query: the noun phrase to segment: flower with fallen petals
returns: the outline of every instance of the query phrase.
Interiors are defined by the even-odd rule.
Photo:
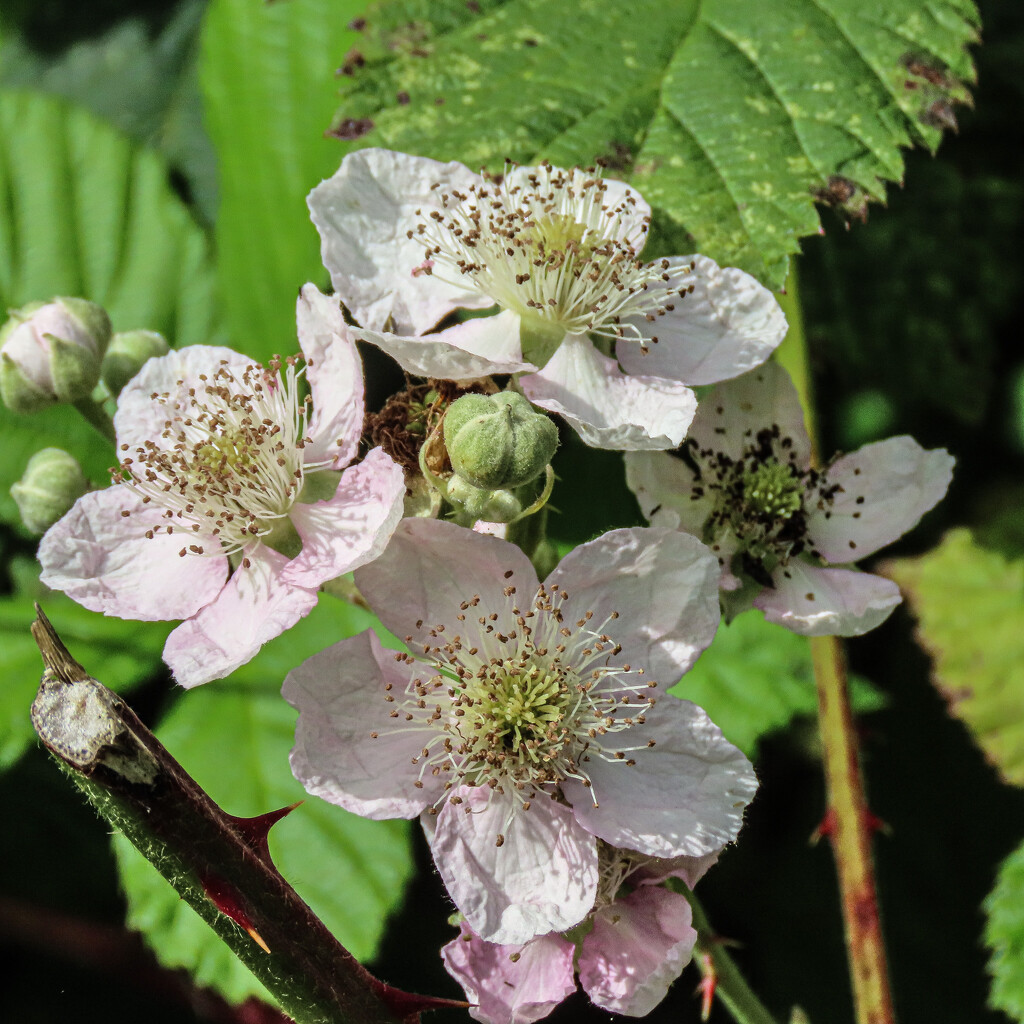
[[[703,857],[734,839],[757,783],[749,763],[697,706],[661,693],[676,682],[713,638],[718,620],[717,561],[697,540],[672,530],[646,529],[616,530],[568,554],[542,585],[524,552],[507,542],[436,520],[406,519],[381,557],[355,574],[360,591],[390,630],[404,638],[410,653],[384,650],[372,632],[344,641],[306,661],[286,678],[283,694],[300,712],[291,768],[308,791],[372,819],[421,815],[439,871],[456,905],[477,934],[491,942],[516,943],[574,926],[592,910],[599,889],[598,839],[648,855]]]
[[[168,637],[163,656],[181,685],[191,686],[221,677],[252,658],[262,645],[291,626],[314,607],[319,585],[377,557],[401,518],[405,488],[401,469],[378,447],[354,466],[363,420],[361,363],[337,305],[307,284],[298,301],[298,335],[305,360],[276,360],[265,368],[226,347],[192,346],[150,360],[120,394],[114,423],[122,462],[112,487],[85,495],[44,537],[39,550],[43,582],[93,610],[132,620],[185,619]],[[302,374],[309,383],[312,405],[299,394]]]
[[[695,399],[689,387],[732,377],[762,363],[785,335],[786,321],[773,295],[741,270],[720,268],[706,257],[676,257],[645,263],[639,258],[650,222],[650,208],[633,188],[590,171],[508,165],[501,177],[475,174],[462,166],[379,149],[367,149],[346,156],[336,174],[313,189],[308,201],[335,290],[363,328],[359,336],[380,346],[412,373],[428,377],[462,379],[498,373],[519,375],[519,386],[534,404],[563,416],[590,446],[618,449],[664,449],[679,445],[695,412]],[[494,306],[500,312],[428,334],[444,316],[459,308],[482,309]]]
[[[731,616],[752,606],[761,609],[767,619],[802,635],[861,635],[883,622],[902,598],[892,581],[851,568],[849,564],[870,555],[911,529],[947,492],[954,460],[944,449],[924,450],[908,435],[872,443],[817,470],[811,466],[811,449],[798,396],[786,372],[771,362],[737,380],[720,384],[702,400],[687,440],[679,453],[631,453],[626,455],[627,481],[651,524],[676,528],[703,539],[718,554],[722,569],[723,603]]]

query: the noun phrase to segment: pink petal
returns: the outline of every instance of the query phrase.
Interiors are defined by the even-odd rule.
[[[405,487],[403,470],[380,448],[375,448],[358,464],[344,471],[332,499],[308,504],[300,502],[291,507],[290,518],[302,540],[302,548],[298,555],[282,569],[281,578],[285,583],[314,589],[320,585],[374,559],[383,551],[403,514]]]
[[[313,414],[308,426],[312,444],[305,449],[304,457],[307,464],[333,458],[333,468],[340,469],[349,464],[355,456],[362,430],[364,411],[364,387],[361,361],[336,299],[327,298],[311,283],[303,287],[297,302],[297,324],[299,344],[307,363],[306,375],[313,400]]]
[[[573,966],[575,946],[557,934],[543,935],[523,945],[502,945],[483,941],[463,922],[458,936],[441,950],[446,970],[463,988],[469,1001],[474,1004],[469,1011],[471,1017],[486,1024],[532,1024],[546,1016],[576,989]]]
[[[412,270],[424,261],[424,242],[406,235],[424,221],[436,198],[431,186],[440,182],[442,189],[467,188],[481,179],[458,162],[446,163],[372,147],[347,155],[335,175],[314,188],[307,199],[313,222],[321,236],[321,257],[338,295],[360,325],[379,332],[391,317],[399,332],[424,333],[455,308],[485,308],[494,302],[472,289],[463,290],[426,274],[414,275]]]
[[[841,564],[856,561],[873,553],[912,529],[924,514],[936,505],[945,495],[951,480],[954,460],[945,449],[924,450],[912,437],[903,435],[868,445],[837,460],[828,470],[826,483],[842,485],[830,506],[812,513],[808,521],[808,532],[816,548],[827,561]]]
[[[356,338],[376,345],[391,356],[408,372],[416,375],[441,379],[461,380],[494,374],[507,374],[533,370],[534,365],[524,360],[520,340],[520,316],[506,310],[495,315],[473,318],[437,333],[424,336],[407,336],[364,330],[355,331]]]
[[[649,322],[640,316],[624,323],[633,323],[644,336],[657,336],[657,343],[644,346],[627,340],[618,343],[616,353],[624,369],[633,374],[645,374],[679,380],[691,385],[709,384],[740,375],[762,364],[783,339],[787,330],[786,320],[773,294],[748,274],[736,268],[721,268],[710,258],[699,256],[677,257],[670,261],[682,284],[692,284],[695,291],[675,300],[675,310]],[[686,272],[691,261],[696,264],[692,273]]]
[[[661,888],[643,887],[595,913],[593,930],[583,939],[579,963],[580,983],[594,1004],[610,1011],[636,1017],[649,1014],[666,995],[669,987],[690,961],[698,933],[691,927],[692,913],[685,896]]]
[[[717,851],[700,857],[682,857],[651,860],[630,877],[630,882],[642,885],[655,885],[669,878],[680,878],[691,891],[709,869],[718,861],[721,851]]]
[[[381,557],[356,571],[356,585],[386,627],[399,637],[420,637],[441,624],[451,633],[467,634],[465,603],[479,597],[479,610],[499,613],[515,628],[511,610],[514,603],[529,604],[539,586],[534,568],[520,548],[494,537],[486,536],[442,520],[404,518]],[[513,585],[518,593],[509,597],[504,591]]]
[[[362,816],[375,819],[413,818],[442,794],[444,781],[424,772],[422,789],[415,786],[421,772],[410,762],[419,755],[424,742],[424,733],[389,715],[397,704],[384,700],[387,696],[404,694],[410,673],[395,661],[394,652],[383,649],[374,632],[368,631],[340,642],[311,657],[287,675],[282,692],[286,700],[299,711],[295,743],[290,759],[293,773],[308,792]]]
[[[317,600],[316,591],[288,585],[281,578],[281,572],[288,559],[263,545],[247,552],[251,567],[237,569],[216,599],[192,618],[184,622],[169,635],[164,650],[164,658],[179,684],[188,688],[225,676],[252,658],[266,642],[281,634],[312,610]]]
[[[138,446],[149,439],[160,446],[165,423],[175,415],[175,404],[179,409],[188,407],[187,389],[202,374],[213,375],[224,361],[241,372],[255,361],[231,349],[219,346],[193,345],[170,351],[166,355],[148,360],[139,372],[119,394],[114,422],[118,445]],[[153,401],[153,393],[160,394],[169,393],[173,398],[167,402]]]
[[[549,411],[562,415],[589,446],[618,450],[673,449],[682,441],[696,410],[696,398],[688,388],[677,382],[654,376],[624,375],[614,360],[599,353],[587,337],[568,335],[541,372],[521,377],[520,386],[531,402]]]
[[[481,787],[461,786],[451,794],[462,799],[462,803],[447,802],[439,814],[431,843],[434,861],[453,901],[476,933],[488,941],[498,943],[523,943],[537,935],[566,930],[581,922],[593,906],[598,882],[597,849],[594,839],[578,825],[570,809],[542,793],[535,793],[529,810],[521,810],[518,797]],[[505,837],[501,846],[497,845],[498,835]]]
[[[226,557],[190,553],[183,557],[178,554],[189,543],[205,543],[211,553],[221,549],[216,538],[193,539],[193,535],[157,533],[150,539],[145,536],[146,531],[167,524],[160,511],[145,503],[126,486],[116,485],[84,495],[43,537],[37,555],[42,566],[41,581],[51,589],[62,591],[86,608],[120,618],[148,621],[188,618],[217,596],[226,582],[228,566]]]
[[[589,627],[598,633],[605,632],[623,648],[620,660],[645,671],[645,678],[667,688],[675,684],[713,639],[719,622],[719,563],[712,553],[692,535],[654,527],[614,530],[569,552],[550,576],[547,587],[555,586],[569,594],[561,605],[567,621],[573,622],[592,612]]]
[[[754,606],[763,611],[766,619],[803,636],[857,636],[866,633],[884,621],[902,600],[898,588],[892,581],[856,570],[816,567],[793,559],[785,568],[777,569],[773,575],[774,588],[766,588],[754,599]]]
[[[593,756],[586,769],[592,783],[591,789],[571,779],[561,786],[579,822],[589,831],[612,845],[663,858],[707,856],[736,838],[742,823],[744,806],[752,799],[758,783],[748,759],[722,735],[721,731],[698,706],[665,694],[646,714],[646,723],[605,737],[601,743],[606,752],[624,751],[635,763]]]

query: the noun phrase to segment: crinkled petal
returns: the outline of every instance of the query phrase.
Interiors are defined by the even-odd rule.
[[[261,546],[246,553],[250,566],[237,569],[216,599],[175,629],[168,637],[163,654],[178,683],[188,688],[225,676],[252,658],[265,643],[282,633],[311,611],[318,599],[315,591],[290,585],[281,580],[281,572],[288,559],[276,551]]]
[[[589,831],[613,845],[659,857],[701,857],[719,850],[738,835],[745,806],[752,798],[758,784],[751,765],[743,753],[725,739],[720,730],[699,706],[664,694],[646,713],[646,723],[605,737],[601,743],[606,752],[624,751],[634,764],[612,758],[592,757],[586,768],[593,785],[589,788],[572,779],[561,784],[578,820]]]
[[[297,325],[299,345],[306,360],[306,374],[313,401],[313,413],[307,427],[312,443],[304,449],[304,461],[309,464],[331,459],[333,467],[339,469],[349,464],[355,456],[362,431],[364,411],[364,390],[361,360],[336,299],[325,297],[313,284],[306,284],[301,290],[297,303]]]
[[[148,360],[136,376],[124,387],[119,396],[114,421],[118,445],[138,446],[148,441],[164,447],[172,445],[175,440],[162,438],[166,422],[175,415],[175,407],[187,410],[189,403],[187,391],[201,374],[212,376],[224,362],[240,374],[249,366],[256,364],[254,360],[231,349],[220,346],[191,345]],[[157,401],[152,398],[154,393],[170,395],[169,401]]]
[[[810,514],[807,525],[808,533],[815,547],[827,561],[843,564],[866,557],[906,533],[945,495],[951,480],[954,460],[945,449],[924,450],[912,437],[903,435],[868,445],[837,460],[827,471],[827,485],[841,485],[832,503]]]
[[[521,349],[519,315],[509,310],[492,316],[476,317],[437,333],[424,336],[405,336],[368,330],[354,331],[357,338],[375,344],[390,355],[408,372],[416,375],[441,379],[461,380],[494,374],[511,374],[535,369],[532,363],[525,361]]]
[[[473,289],[463,290],[426,274],[413,272],[424,260],[424,242],[407,236],[426,218],[435,201],[434,184],[440,183],[443,190],[464,189],[482,180],[459,162],[443,164],[433,160],[371,147],[345,156],[337,173],[313,189],[307,199],[313,222],[321,236],[321,255],[336,291],[359,324],[372,330],[382,330],[390,318],[400,332],[424,333],[455,308],[485,308],[494,302]]]
[[[694,291],[674,300],[674,309],[651,322],[642,317],[625,320],[624,325],[633,325],[646,337],[657,336],[657,343],[618,342],[616,353],[623,367],[631,374],[645,374],[679,380],[691,385],[710,384],[740,375],[762,364],[783,339],[787,330],[786,319],[774,295],[747,273],[735,268],[720,268],[710,257],[698,256],[671,258],[670,271],[682,286],[693,285]]]
[[[282,569],[282,580],[290,584],[314,588],[376,558],[384,549],[403,515],[405,487],[403,470],[380,448],[375,448],[358,464],[344,471],[334,496],[328,500],[308,504],[300,502],[291,507],[290,518],[303,542],[301,552]]]
[[[484,941],[463,922],[458,937],[443,947],[441,953],[447,971],[463,988],[469,1001],[474,1004],[468,1011],[471,1017],[486,1024],[532,1024],[546,1016],[576,989],[573,964],[575,946],[557,934],[543,935],[524,944],[502,945]]]
[[[598,352],[587,337],[569,334],[541,372],[521,377],[520,386],[532,403],[564,417],[589,446],[617,450],[652,450],[676,448],[685,435],[696,411],[696,399],[692,391],[678,382],[653,376],[624,375],[615,361]]]
[[[594,914],[594,928],[583,939],[579,962],[580,983],[594,1004],[613,1012],[635,1017],[645,1016],[659,1004],[691,958],[697,935],[691,924],[692,912],[687,899],[681,895],[661,888],[642,887]]]
[[[555,587],[568,593],[561,606],[566,621],[573,622],[590,614],[590,628],[598,633],[605,632],[622,647],[621,660],[645,671],[644,678],[667,688],[675,684],[713,640],[719,621],[719,564],[710,551],[694,537],[681,532],[655,527],[614,530],[569,552],[547,580],[548,589]]]
[[[636,497],[642,513],[652,526],[683,530],[697,537],[702,536],[705,522],[714,508],[714,495],[705,488],[694,494],[695,474],[684,460],[666,452],[628,452],[624,455],[627,485]]]
[[[521,810],[517,796],[507,793],[503,795],[487,787],[460,787],[454,791],[438,816],[431,843],[434,860],[449,893],[471,927],[485,940],[497,943],[523,943],[537,935],[566,930],[581,922],[593,906],[598,882],[597,847],[593,837],[578,825],[570,809],[543,794],[534,794],[529,810]],[[461,798],[462,803],[454,803],[452,797]],[[499,847],[498,836],[505,837]]]
[[[86,494],[43,537],[37,555],[42,566],[41,581],[51,589],[62,591],[86,608],[120,618],[148,621],[188,618],[217,596],[227,580],[228,564],[225,557],[178,554],[186,543],[195,543],[193,535],[156,533],[151,539],[145,536],[146,531],[168,523],[159,510],[143,503],[141,498],[127,487],[118,485]],[[217,539],[206,538],[212,551],[217,549]]]
[[[898,587],[890,580],[856,570],[840,568],[819,568],[793,559],[785,568],[777,569],[773,574],[774,588],[766,588],[754,599],[754,605],[764,613],[766,619],[801,635],[810,636],[856,636],[864,634],[882,623],[902,600]]]
[[[419,637],[441,624],[451,633],[467,634],[465,603],[479,598],[478,608],[499,614],[498,629],[507,624],[514,629],[513,604],[529,603],[539,586],[534,568],[520,548],[496,537],[487,536],[442,520],[407,518],[400,523],[382,556],[355,572],[357,587],[386,627],[400,637]],[[516,587],[516,596],[504,594],[510,586]]]
[[[422,789],[416,786],[420,773],[411,761],[420,754],[424,741],[423,733],[390,716],[397,704],[386,701],[387,696],[404,693],[410,673],[395,661],[394,652],[383,649],[374,632],[368,631],[335,644],[302,663],[287,676],[281,693],[299,711],[294,748],[290,757],[293,774],[310,793],[364,817],[376,819],[415,817],[440,795],[445,781],[424,771]]]

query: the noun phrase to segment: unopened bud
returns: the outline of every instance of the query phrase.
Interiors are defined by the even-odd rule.
[[[536,411],[524,397],[515,392],[506,391],[493,395],[464,395],[451,405],[444,419],[444,440],[454,473],[472,486],[487,490],[514,488],[538,478],[549,463],[557,447],[557,429],[549,417]]]
[[[74,457],[62,449],[51,447],[39,450],[30,458],[22,478],[11,487],[10,493],[17,505],[24,525],[32,532],[42,534],[61,518],[88,489],[88,483],[78,462]]]
[[[102,362],[102,378],[112,396],[117,396],[123,388],[141,369],[149,359],[167,354],[169,346],[165,338],[157,332],[146,330],[135,330],[114,334]]]
[[[99,380],[101,360],[110,338],[110,320],[102,307],[80,298],[57,298],[47,303],[32,303],[14,312],[0,331],[0,396],[9,409],[21,413],[31,413],[60,402],[77,402],[89,397]]]
[[[518,517],[523,510],[523,503],[511,489],[488,489],[475,487],[460,476],[456,475],[449,481],[446,496],[448,501],[469,521],[482,520],[499,523],[509,523]]]

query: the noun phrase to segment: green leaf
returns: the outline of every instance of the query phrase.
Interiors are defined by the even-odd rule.
[[[543,156],[562,166],[606,160],[611,174],[629,176],[656,210],[654,248],[664,252],[702,252],[725,264],[737,265],[779,288],[800,237],[817,232],[816,198],[859,213],[868,199],[884,199],[885,181],[902,179],[901,147],[920,143],[934,150],[957,102],[966,102],[973,70],[964,46],[977,39],[977,14],[971,0],[777,0],[767,8],[744,0],[639,0],[625,5],[617,0],[518,0],[472,5],[394,1],[370,11],[364,70],[352,65],[352,80],[334,120],[334,130],[352,146],[374,145],[495,168],[506,157],[530,163]]]
[[[785,726],[796,716],[817,714],[817,699],[809,645],[806,639],[766,621],[759,612],[749,612],[720,627],[713,643],[687,675],[668,692],[702,706],[730,741],[752,757],[760,737]],[[850,680],[852,705],[858,713],[876,710],[884,705],[884,697],[865,680],[855,677]]]
[[[216,225],[219,280],[232,336],[237,346],[258,359],[295,350],[295,297],[302,284],[310,280],[326,283],[327,276],[320,263],[318,237],[308,218],[304,197],[312,187],[335,171],[341,156],[335,143],[322,137],[337,99],[332,76],[357,36],[346,25],[366,5],[360,0],[294,0],[270,5],[243,0],[212,0],[203,30],[200,78],[205,100],[205,124],[218,155],[223,195]]]
[[[294,736],[295,713],[279,694],[284,673],[318,650],[377,621],[368,613],[325,597],[313,613],[226,680],[185,694],[157,731],[159,738],[216,802],[233,815],[252,816],[305,799],[305,803],[272,830],[269,843],[276,866],[346,948],[363,961],[375,956],[388,913],[398,906],[413,868],[407,821],[368,821],[307,795],[289,772],[288,755]],[[143,933],[163,965],[189,969],[198,984],[211,986],[236,1003],[251,995],[267,996],[261,985],[143,857],[120,835],[114,845],[129,908],[127,924]]]
[[[999,871],[994,889],[985,900],[984,909],[987,915],[985,942],[991,951],[988,967],[992,980],[989,1002],[992,1007],[1002,1011],[1015,1021],[1024,1021],[1024,845],[1021,845],[1005,860]]]
[[[1007,781],[1024,786],[1024,559],[1013,560],[979,546],[968,529],[952,530],[934,550],[919,558],[893,560],[884,569],[902,588],[918,621],[917,636],[922,646],[933,658],[933,681],[947,699],[950,711],[964,722],[987,757]]]

